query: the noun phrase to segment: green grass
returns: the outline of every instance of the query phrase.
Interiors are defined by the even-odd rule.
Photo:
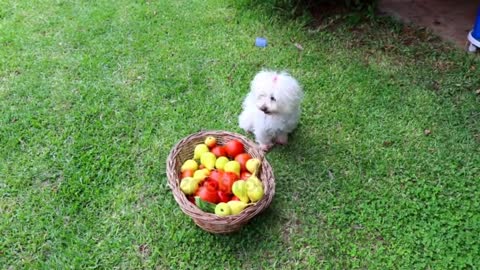
[[[478,59],[439,41],[427,32],[382,19],[351,24],[348,15],[323,31],[311,31],[305,27],[308,17],[287,21],[275,16],[266,8],[233,1],[0,1],[0,239],[0,269],[124,268],[275,269],[347,269],[358,268],[381,269],[478,269],[480,224],[480,127]],[[225,236],[212,235],[201,230],[178,207],[166,185],[165,161],[172,146],[183,137],[202,129],[220,129],[241,132],[236,122],[241,102],[255,73],[264,67],[289,70],[305,88],[302,119],[288,146],[275,148],[267,155],[276,175],[276,195],[269,209],[236,234]],[[253,46],[255,36],[267,36],[270,46],[262,50]],[[293,45],[295,41],[305,49],[299,52]]]

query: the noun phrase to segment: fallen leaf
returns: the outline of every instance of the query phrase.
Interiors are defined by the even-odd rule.
[[[150,253],[150,249],[147,244],[141,244],[138,248],[139,253],[144,257],[145,257],[149,256],[151,252]]]
[[[435,81],[433,81],[432,84],[432,88],[434,91],[438,91],[440,90],[440,86],[439,82]]]
[[[392,146],[394,142],[392,141],[384,141],[383,144],[384,147],[388,147]]]
[[[363,226],[359,224],[355,224],[354,226],[353,224],[353,229],[356,230],[361,230],[365,228]]]
[[[480,133],[476,133],[478,134],[474,134],[474,137],[477,142],[480,143]]]
[[[294,43],[294,46],[299,50],[303,51],[304,49],[302,45],[298,43]]]
[[[424,130],[424,135],[429,136],[431,134],[431,130],[427,129]]]
[[[328,175],[331,180],[334,180],[335,178],[335,177],[332,171],[330,170],[328,170]]]

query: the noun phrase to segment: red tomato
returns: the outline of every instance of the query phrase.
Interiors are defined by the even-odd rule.
[[[186,170],[180,174],[180,179],[182,179],[186,177],[193,177],[194,171],[195,170]]]
[[[218,182],[214,180],[210,179],[206,181],[205,180],[203,186],[208,187],[206,188],[210,191],[217,191],[219,187],[219,182]]]
[[[245,165],[248,160],[251,159],[251,155],[247,153],[242,153],[235,156],[235,160],[240,163],[241,169],[241,171],[245,171],[246,169]]]
[[[251,173],[247,171],[243,171],[240,176],[240,179],[245,180],[246,180],[252,175]]]
[[[221,183],[220,182],[223,176],[223,171],[219,170],[215,170],[211,171],[211,172],[209,176],[209,179],[216,181],[217,183]]]
[[[227,153],[226,152],[225,147],[221,146],[217,146],[219,145],[216,146],[211,149],[211,151],[217,158],[221,156],[226,156]]]
[[[233,158],[239,154],[240,154],[244,152],[244,145],[238,140],[232,140],[228,142],[224,145],[226,152],[229,157]]]
[[[218,192],[219,202],[226,202],[230,201],[231,197],[232,196],[224,192],[219,190]]]
[[[233,193],[231,189],[233,184],[238,178],[236,174],[232,172],[224,172],[221,181],[219,181],[219,190],[228,194],[229,194]]]
[[[209,188],[208,182],[198,189],[197,194],[202,200],[213,203],[215,204],[219,202],[219,198],[217,190]]]
[[[237,196],[233,196],[231,199],[231,201],[240,201],[240,200]]]

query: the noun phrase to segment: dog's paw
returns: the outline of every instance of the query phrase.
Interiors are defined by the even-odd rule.
[[[276,137],[275,142],[278,144],[283,145],[287,144],[288,140],[288,136],[287,134],[283,134]]]
[[[260,144],[260,149],[265,152],[267,152],[271,149],[273,145],[271,144]]]
[[[253,129],[249,128],[251,129],[247,128],[242,128],[245,133],[248,134],[253,135],[254,133],[253,134]]]

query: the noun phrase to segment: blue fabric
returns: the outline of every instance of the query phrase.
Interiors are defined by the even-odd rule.
[[[480,40],[480,7],[477,11],[477,14],[475,24],[472,32],[472,36],[477,40]]]

